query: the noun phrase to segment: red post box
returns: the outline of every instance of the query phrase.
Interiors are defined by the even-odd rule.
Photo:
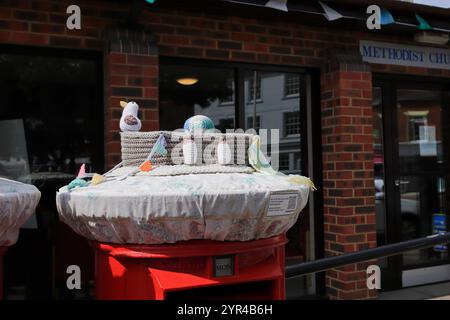
[[[195,240],[179,242],[174,244],[152,245],[125,245],[90,242],[95,252],[95,293],[97,299],[136,299],[140,300],[199,299],[285,299],[285,245],[287,241],[284,234],[276,237],[244,242],[225,242],[205,240]]]

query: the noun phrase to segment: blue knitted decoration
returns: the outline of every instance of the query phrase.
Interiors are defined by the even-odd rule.
[[[206,130],[213,129],[215,128],[214,123],[211,119],[205,116],[201,115],[198,115],[188,118],[184,124],[184,129],[190,132],[194,131],[195,129],[199,129]]]
[[[82,179],[78,178],[76,178],[69,183],[68,187],[69,191],[76,188],[79,188],[88,186],[89,184],[88,182]]]

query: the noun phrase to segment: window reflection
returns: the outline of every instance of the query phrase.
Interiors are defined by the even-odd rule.
[[[442,116],[440,91],[418,90],[397,90],[397,108],[398,122],[399,154],[400,166],[402,170],[409,171],[422,171],[437,170],[439,165],[443,161],[442,144],[442,139],[441,135],[442,129],[441,122]]]
[[[248,100],[246,100],[250,103],[256,100],[260,100],[262,99],[261,90],[261,77],[260,73],[256,72],[255,72],[253,77],[248,78],[248,86],[247,84],[248,92],[248,96],[247,94]]]
[[[301,141],[300,84],[301,75],[294,73],[266,72],[254,71],[248,70],[245,74],[246,100],[248,102],[245,106],[245,115],[247,120],[246,129],[268,129],[267,140],[267,144],[262,145],[263,150],[271,159],[272,165],[284,173],[297,174],[301,174]],[[259,84],[256,93],[251,89],[256,80]],[[278,129],[278,136],[272,136],[271,129]],[[252,94],[256,95],[254,97],[250,96]]]
[[[297,135],[300,134],[300,113],[298,112],[287,112],[285,113],[284,114],[284,120],[285,136],[293,135]]]
[[[176,65],[160,64],[160,127],[164,130],[173,130],[182,128],[185,120],[194,115],[204,115],[211,118],[214,122],[217,129],[224,131],[227,129],[234,129],[235,125],[234,80],[234,69],[200,67]],[[175,80],[179,78],[187,76],[197,78],[198,82],[189,86],[182,85]]]
[[[102,149],[94,144],[95,138],[102,129],[102,120],[97,117],[98,113],[93,110],[99,109],[97,87],[97,66],[95,62],[87,60],[5,54],[0,54],[0,91],[4,105],[10,107],[0,109],[0,125],[7,126],[7,121],[17,121],[22,122],[26,139],[27,155],[31,177],[37,178],[37,173],[53,173],[52,176],[56,176],[56,172],[74,174],[80,164],[86,163],[89,169],[102,170]],[[5,157],[11,157],[11,150],[20,148],[20,143],[15,136],[15,132],[11,131],[3,136],[14,147],[1,149],[0,155],[1,161],[6,161]],[[27,179],[26,175],[14,178]]]
[[[269,130],[267,135],[261,134],[263,142],[262,147],[267,156],[272,159],[272,164],[275,168],[287,173],[301,174],[301,160],[300,135],[301,127],[300,104],[300,88],[302,75],[294,73],[264,72],[249,70],[244,72],[244,87],[240,89],[244,94],[244,125],[246,130],[255,129],[259,134],[259,129],[274,129],[278,130],[278,135],[273,135]],[[236,70],[232,68],[182,65],[178,64],[160,64],[160,129],[165,130],[174,130],[183,127],[185,120],[194,115],[204,115],[210,117],[214,122],[216,128],[223,132],[229,129],[238,128],[235,114],[236,106],[235,82]],[[178,78],[194,78],[199,80],[191,85],[183,85],[178,82]]]
[[[27,147],[26,142],[24,125],[22,119],[12,119],[10,120],[0,120],[0,136],[5,138],[0,139],[0,177],[16,180],[21,177],[28,176],[30,171],[29,166]],[[28,180],[23,182],[31,182]]]
[[[378,87],[373,87],[373,98],[372,102],[373,112],[373,128],[374,170],[375,204],[377,239],[377,245],[383,245],[387,243],[386,210],[385,181],[384,147],[383,134],[382,89]],[[378,262],[381,268],[386,268],[388,265],[388,260],[385,258],[381,258]]]
[[[421,176],[411,175],[400,176],[400,179],[403,183],[399,186],[400,190],[401,218],[402,224],[401,229],[402,241],[409,240],[433,234],[435,215],[445,215],[445,178],[432,175]],[[447,259],[448,255],[447,250],[438,250],[434,247],[421,250],[410,251],[403,254],[403,264],[406,266],[414,265]]]
[[[385,174],[384,156],[383,133],[382,101],[382,90],[378,87],[373,87],[373,136],[374,146],[373,144],[374,152],[374,174],[375,196],[375,204],[377,224],[377,243],[381,245],[386,243],[386,219]]]
[[[299,95],[300,91],[300,75],[294,73],[290,73],[285,75],[284,91],[286,97],[293,97]]]
[[[397,108],[399,147],[399,167],[401,174],[396,180],[396,185],[400,192],[401,224],[401,232],[402,240],[408,240],[433,234],[435,215],[445,215],[446,209],[445,191],[446,185],[442,140],[443,129],[442,124],[442,92],[437,90],[412,90],[398,89],[397,94]],[[447,259],[448,255],[447,250],[438,250],[434,247],[421,250],[410,251],[403,254],[403,265],[412,266]]]

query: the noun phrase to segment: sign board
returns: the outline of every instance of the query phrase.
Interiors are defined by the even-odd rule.
[[[444,234],[447,232],[446,215],[441,213],[437,213],[432,215],[433,222],[432,224],[433,230],[433,234]],[[442,252],[446,252],[447,250],[447,245],[445,244],[442,244],[434,246],[434,251]]]
[[[439,48],[405,45],[399,44],[360,40],[360,51],[364,61],[375,64],[385,64],[418,67],[444,69],[450,69],[450,50]]]

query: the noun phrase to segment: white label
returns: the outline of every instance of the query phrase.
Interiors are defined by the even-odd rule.
[[[293,192],[286,193],[275,193],[271,194],[270,198],[269,205],[267,212],[267,216],[274,216],[289,215],[295,213],[296,211],[298,199],[298,194]]]

